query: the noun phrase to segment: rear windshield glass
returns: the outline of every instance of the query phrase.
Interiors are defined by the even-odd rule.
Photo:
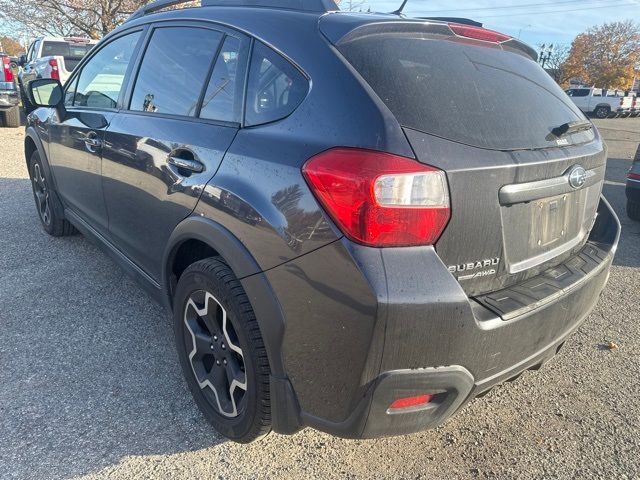
[[[520,54],[471,43],[444,40],[412,32],[408,33],[386,33],[362,36],[338,45],[340,51],[361,75],[397,118],[401,125],[455,141],[483,148],[505,150],[538,148],[558,146],[557,139],[549,134],[552,129],[565,123],[584,119],[583,114],[544,70],[534,61]],[[593,138],[593,131],[575,134],[563,139],[563,144],[583,142]]]
[[[53,42],[48,41],[44,42],[42,56],[61,56],[65,58],[78,59],[82,59],[92,47],[92,45],[80,43],[78,44],[62,42]]]

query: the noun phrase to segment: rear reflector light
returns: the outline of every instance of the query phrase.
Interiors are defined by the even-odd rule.
[[[14,81],[14,77],[13,72],[11,68],[10,61],[9,57],[4,56],[6,57],[2,57],[2,61],[4,73],[5,82],[12,82]]]
[[[446,178],[444,172],[411,159],[381,152],[351,148],[334,148],[311,158],[303,167],[303,173],[313,192],[328,213],[344,234],[355,242],[370,246],[379,247],[431,245],[440,237],[450,217],[449,197]]]
[[[387,412],[392,413],[400,411],[406,409],[410,409],[424,405],[429,403],[433,399],[433,395],[426,394],[417,396],[401,398],[396,400],[388,407]]]
[[[461,24],[449,23],[449,27],[457,36],[495,43],[501,43],[512,39],[509,36],[490,30],[479,27]]]
[[[640,180],[640,174],[632,173],[628,173],[627,176],[628,179],[639,180]]]
[[[55,59],[51,59],[50,61],[49,59],[49,64],[51,67],[51,79],[61,80],[60,79],[59,70],[57,60]]]

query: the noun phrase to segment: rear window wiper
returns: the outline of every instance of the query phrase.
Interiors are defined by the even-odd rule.
[[[581,131],[590,130],[594,127],[591,122],[587,120],[580,120],[578,121],[568,122],[556,127],[551,130],[551,135],[557,138],[560,138],[566,135],[576,133]]]

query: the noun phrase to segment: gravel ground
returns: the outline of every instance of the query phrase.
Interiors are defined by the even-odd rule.
[[[640,118],[598,121],[611,150],[605,192],[623,222],[622,239],[608,285],[592,315],[553,361],[538,372],[527,372],[517,381],[497,388],[471,404],[439,429],[410,436],[369,441],[344,441],[309,429],[289,437],[272,434],[258,443],[242,446],[226,442],[207,426],[188,393],[177,362],[169,316],[103,254],[81,236],[62,239],[49,238],[40,228],[22,155],[22,130],[0,129],[0,328],[0,477],[26,479],[77,478],[429,478],[640,478],[640,339],[638,307],[640,300],[640,224],[629,221],[624,212],[624,175],[640,138]],[[620,346],[613,351],[605,347],[610,340]]]

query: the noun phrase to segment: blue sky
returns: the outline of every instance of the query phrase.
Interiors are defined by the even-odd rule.
[[[607,22],[632,19],[640,23],[640,0],[494,0],[409,0],[404,12],[411,16],[463,16],[483,22],[485,26],[520,38],[533,46],[543,43],[570,44],[575,36],[590,27]],[[403,0],[364,0],[363,9],[370,7],[373,11],[385,12],[396,10]],[[7,25],[0,21],[0,32],[7,29]],[[362,0],[350,0],[359,5]],[[342,0],[343,8],[349,0]]]
[[[634,19],[640,23],[640,0],[523,0],[519,1],[507,0],[461,0],[457,1],[431,0],[408,0],[404,12],[410,16],[455,16],[471,18],[481,22],[488,28],[494,29],[516,37],[519,35],[522,40],[534,46],[543,43],[553,43],[570,44],[574,37],[588,28],[606,22]],[[365,0],[364,10],[369,7],[374,11],[391,11],[397,9],[403,0]],[[342,0],[344,5],[349,0]]]

